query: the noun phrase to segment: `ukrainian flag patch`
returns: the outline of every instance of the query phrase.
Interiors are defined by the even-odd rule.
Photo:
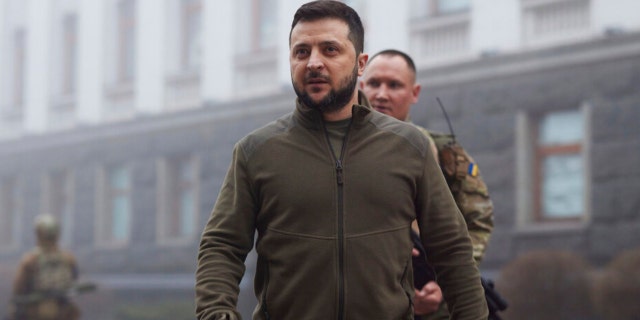
[[[468,170],[468,174],[474,177],[476,177],[478,174],[478,166],[474,163],[469,163]]]

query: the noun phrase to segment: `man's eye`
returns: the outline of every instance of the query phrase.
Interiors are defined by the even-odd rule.
[[[375,87],[375,88],[379,87],[380,83],[379,85],[379,82],[375,81],[370,81],[366,83],[368,84],[367,85],[370,87]]]
[[[335,47],[330,47],[332,46],[326,48],[328,49],[325,49],[329,52],[333,53],[338,51],[339,50]]]
[[[298,49],[296,50],[295,51],[295,55],[298,56],[303,56],[307,54],[308,54],[308,50],[306,49]]]

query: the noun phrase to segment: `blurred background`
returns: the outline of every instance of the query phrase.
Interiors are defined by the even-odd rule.
[[[83,279],[98,283],[98,291],[77,297],[86,319],[194,319],[194,276],[199,238],[216,198],[236,141],[250,131],[292,110],[295,96],[291,87],[288,59],[288,35],[293,14],[304,0],[0,0],[0,314],[5,314],[11,291],[11,282],[21,256],[35,245],[32,219],[41,212],[52,212],[62,223],[61,245],[76,254]],[[391,47],[409,52],[417,63],[422,95],[411,116],[413,122],[444,133],[450,130],[435,97],[441,98],[458,140],[476,160],[488,186],[495,209],[495,230],[480,268],[511,304],[503,319],[638,319],[640,294],[640,68],[640,1],[634,0],[345,0],[361,14],[366,30],[365,51],[371,54]],[[249,319],[255,300],[252,289],[255,255],[249,255],[238,308]]]

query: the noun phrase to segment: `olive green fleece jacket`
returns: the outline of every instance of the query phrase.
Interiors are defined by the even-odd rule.
[[[231,164],[217,200],[201,238],[196,275],[196,311],[198,319],[240,319],[236,306],[240,281],[245,271],[244,260],[252,248],[257,230],[256,249],[258,256],[254,285],[258,303],[252,319],[294,320],[309,319],[382,320],[413,319],[412,300],[413,290],[410,229],[411,221],[418,219],[423,242],[451,310],[452,319],[487,320],[488,313],[478,270],[472,257],[472,247],[464,219],[458,210],[424,135],[413,126],[372,110],[363,96],[364,105],[353,105],[352,120],[346,135],[341,159],[336,159],[329,145],[321,113],[298,102],[295,111],[249,134],[236,144]]]

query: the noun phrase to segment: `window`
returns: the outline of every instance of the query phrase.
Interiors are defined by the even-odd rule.
[[[137,63],[137,41],[136,37],[137,29],[137,0],[109,0],[110,4],[105,13],[106,22],[109,26],[106,31],[107,40],[105,44],[106,53],[105,58],[107,65],[104,69],[105,81],[105,99],[103,108],[105,121],[116,121],[133,117],[135,112],[135,82]]]
[[[436,12],[439,14],[444,14],[463,11],[469,10],[470,6],[470,0],[439,0],[437,1],[433,1],[435,8],[434,12]]]
[[[182,156],[160,160],[159,165],[159,191],[158,212],[161,214],[158,220],[159,234],[160,241],[189,240],[196,234],[198,199],[198,162],[194,157]]]
[[[428,65],[448,63],[471,58],[471,23],[470,0],[432,0],[428,1],[414,0],[411,7],[410,36],[411,53],[415,58],[417,65]]]
[[[181,0],[182,16],[182,21],[181,25],[182,35],[182,43],[181,62],[184,69],[190,70],[199,68],[201,61],[201,38],[202,20],[201,16],[202,6],[201,0]]]
[[[73,181],[71,173],[67,170],[60,170],[49,174],[45,180],[44,198],[42,211],[52,214],[60,223],[62,231],[61,238],[61,242],[67,245],[71,243],[72,228],[73,188]]]
[[[99,211],[100,215],[97,220],[99,241],[104,244],[112,244],[116,245],[125,243],[129,238],[131,222],[131,185],[129,169],[123,165],[119,165],[108,168],[105,173],[101,175],[100,179],[102,194]]]
[[[13,107],[13,111],[17,114],[21,113],[24,102],[24,86],[25,76],[26,46],[26,38],[24,29],[18,29],[14,31],[13,40],[13,88],[13,102],[12,100]]]
[[[129,82],[134,78],[135,72],[135,56],[136,52],[135,47],[136,43],[135,39],[136,25],[135,10],[136,4],[135,0],[121,0],[118,4],[117,10],[118,28],[117,36],[118,40],[118,52],[117,54],[118,64],[117,68],[118,72],[118,80],[121,82]]]
[[[62,94],[69,95],[74,93],[76,88],[77,38],[77,22],[76,15],[72,14],[68,14],[63,18],[62,27],[63,38],[62,41],[63,46],[62,51]]]
[[[547,1],[531,0],[521,0],[522,6],[523,36],[525,43],[531,45],[538,45],[551,44],[561,42],[576,41],[589,36],[591,21],[591,9],[590,0],[551,0]]]
[[[236,47],[234,85],[236,93],[245,96],[259,95],[276,91],[279,87],[278,81],[272,81],[277,74],[278,59],[277,50],[277,32],[278,0],[243,0],[237,1],[236,36],[235,43]]]
[[[536,194],[537,220],[577,219],[585,214],[585,201],[584,197],[585,185],[585,167],[582,152],[582,142],[584,138],[584,122],[582,112],[576,110],[549,113],[542,116],[538,123],[535,155],[536,177]]]
[[[412,18],[423,18],[429,16],[436,16],[468,11],[471,5],[471,1],[469,0],[413,0],[411,4],[411,13]]]
[[[166,3],[167,14],[166,19],[168,27],[166,36],[167,44],[166,61],[167,73],[165,93],[165,107],[166,111],[198,107],[201,103],[201,72],[203,48],[202,36],[203,18],[203,0],[171,0]]]
[[[14,178],[5,178],[0,181],[0,248],[10,248],[16,245],[17,234],[19,217],[20,203],[18,184],[17,180]]]
[[[253,21],[251,34],[252,34],[253,51],[258,51],[271,48],[276,45],[277,11],[277,0],[252,0],[252,7]]]

